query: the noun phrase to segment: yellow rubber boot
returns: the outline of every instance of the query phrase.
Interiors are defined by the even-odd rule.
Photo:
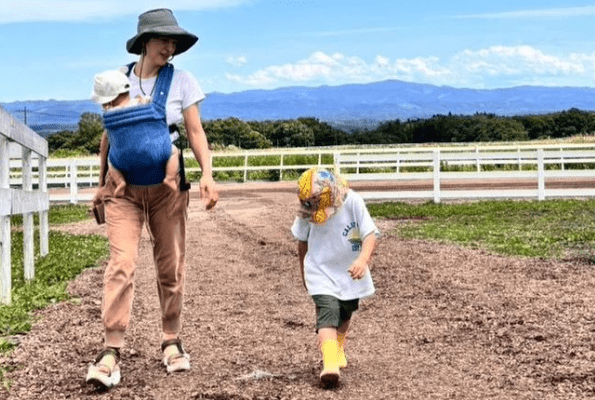
[[[339,368],[346,368],[347,366],[347,360],[345,354],[345,350],[344,352],[346,341],[346,333],[340,334],[342,333],[337,333],[338,351],[338,364]]]
[[[338,356],[339,346],[337,340],[329,339],[321,343],[321,349],[323,361],[323,370],[320,376],[321,384],[325,387],[333,387],[337,385],[339,380],[339,371]]]

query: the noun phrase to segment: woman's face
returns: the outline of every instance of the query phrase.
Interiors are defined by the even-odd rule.
[[[165,65],[173,55],[176,49],[177,40],[169,37],[154,37],[149,40],[146,44],[146,52],[145,57],[150,60],[156,65],[161,66]]]

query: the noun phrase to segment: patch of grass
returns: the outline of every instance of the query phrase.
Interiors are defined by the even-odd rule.
[[[48,305],[69,299],[66,289],[69,282],[85,269],[97,266],[100,262],[108,257],[109,251],[107,238],[97,235],[76,235],[50,230],[49,237],[49,254],[43,257],[40,256],[38,231],[34,234],[35,256],[34,262],[35,268],[35,276],[33,280],[27,282],[24,277],[23,242],[23,232],[14,229],[11,234],[11,270],[12,278],[11,305],[0,305],[0,352],[4,352],[14,347],[12,336],[29,332],[32,322],[32,312]],[[51,224],[69,223],[90,218],[87,213],[87,206],[79,206],[69,205],[52,207],[49,211],[49,220]],[[11,222],[17,224],[19,217],[12,217]]]
[[[52,205],[48,213],[48,220],[50,225],[68,224],[84,220],[89,218],[89,205]],[[11,217],[11,226],[18,226],[22,225],[23,221],[22,215],[15,215]],[[34,213],[34,224],[39,226],[39,213]]]
[[[369,204],[368,208],[373,216],[384,218],[411,219],[410,223],[399,224],[394,231],[401,237],[408,239],[424,239],[454,244],[470,248],[482,248],[501,255],[558,259],[570,257],[579,257],[595,264],[595,200],[549,200],[547,201],[484,201],[461,204],[436,204],[432,202],[416,205],[397,202]]]

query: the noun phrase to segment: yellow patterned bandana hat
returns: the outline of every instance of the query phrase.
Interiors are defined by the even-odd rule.
[[[318,224],[323,224],[341,208],[348,191],[348,185],[346,181],[327,170],[315,167],[308,170],[303,173],[298,180],[300,205],[299,216],[311,222]]]

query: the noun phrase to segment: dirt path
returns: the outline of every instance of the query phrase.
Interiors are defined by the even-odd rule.
[[[106,393],[98,393],[82,383],[87,367],[103,343],[100,319],[102,268],[85,271],[70,287],[71,293],[81,300],[58,304],[39,313],[39,320],[14,353],[2,365],[17,368],[7,375],[13,382],[10,392],[0,391],[1,399],[320,399],[543,399],[592,398],[595,391],[595,273],[592,267],[578,261],[556,262],[512,259],[490,255],[484,252],[415,241],[403,241],[390,233],[391,221],[378,221],[384,233],[372,268],[378,294],[364,302],[356,316],[347,349],[350,365],[342,374],[342,386],[330,392],[318,388],[319,356],[315,344],[313,304],[303,290],[297,267],[297,253],[288,229],[293,219],[295,195],[291,186],[255,191],[239,186],[226,186],[218,206],[213,212],[205,212],[193,191],[190,209],[187,250],[187,292],[182,339],[192,358],[192,371],[168,376],[160,363],[159,338],[159,317],[153,265],[147,236],[142,239],[132,322],[123,356],[121,385]],[[74,233],[105,233],[90,221],[65,228]]]

